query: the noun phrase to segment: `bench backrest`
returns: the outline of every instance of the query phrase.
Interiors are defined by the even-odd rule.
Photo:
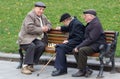
[[[48,47],[46,48],[46,52],[53,53],[55,53],[54,49],[53,49],[55,44],[60,44],[65,40],[67,39],[68,35],[69,34],[67,34],[55,29],[51,29],[51,30],[52,31],[48,32]],[[109,45],[109,43],[113,43],[114,42],[116,46],[117,40],[118,32],[112,31],[106,31],[104,32],[106,37],[106,41]],[[95,57],[99,55],[99,54],[96,53],[93,55],[90,56],[95,56]]]

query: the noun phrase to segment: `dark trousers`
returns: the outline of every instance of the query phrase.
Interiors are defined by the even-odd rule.
[[[41,40],[35,39],[32,43],[24,45],[21,45],[22,48],[26,51],[24,60],[24,64],[35,64],[33,63],[38,64],[40,56],[42,55],[45,49],[45,45]]]
[[[69,47],[64,44],[62,44],[56,47],[56,54],[55,65],[54,65],[56,69],[66,70],[65,71],[67,70],[67,65],[66,60],[67,62],[66,58],[66,54],[67,54],[72,51],[72,48]],[[67,50],[68,49],[70,50]]]
[[[87,56],[90,55],[95,52],[92,48],[88,47],[81,47],[79,50],[79,52],[74,54],[75,58],[77,63],[78,69],[85,70],[87,66]]]

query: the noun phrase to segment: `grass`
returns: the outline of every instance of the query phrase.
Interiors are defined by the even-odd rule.
[[[85,24],[85,23],[82,17],[81,16],[83,11],[87,9],[91,8],[96,10],[103,26],[104,30],[110,30],[119,31],[120,33],[120,0],[40,0],[45,3],[47,7],[45,10],[45,14],[51,22],[54,28],[55,27],[62,24],[59,23],[59,21],[60,15],[66,12],[67,12],[74,16],[74,15],[77,16],[79,20]],[[16,43],[16,41],[18,37],[18,33],[21,27],[22,22],[27,13],[33,8],[35,2],[40,1],[38,0],[0,0],[0,20],[0,51],[5,52],[12,53],[16,53],[18,48],[18,46]],[[119,36],[118,41],[116,55],[116,56],[120,56],[120,49],[118,48],[120,45],[120,38]]]

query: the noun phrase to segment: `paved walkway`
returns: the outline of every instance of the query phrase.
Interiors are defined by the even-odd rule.
[[[95,69],[94,71],[90,78],[80,77],[76,77],[78,78],[70,77],[72,76],[70,75],[74,73],[78,70],[74,68],[68,68],[68,74],[55,77],[53,77],[52,78],[51,73],[54,69],[54,67],[52,66],[47,66],[47,67],[38,77],[37,75],[40,71],[40,69],[44,66],[42,65],[36,65],[35,68],[36,73],[35,71],[34,73],[30,75],[26,75],[21,73],[20,69],[16,69],[17,65],[18,67],[18,62],[14,61],[13,63],[13,60],[14,58],[17,59],[19,58],[19,54],[15,54],[9,53],[10,54],[5,53],[1,53],[0,51],[0,59],[2,58],[2,60],[0,60],[0,75],[0,79],[65,79],[63,78],[68,79],[96,79],[96,77],[98,73],[97,69],[96,71]],[[105,72],[104,70],[103,76],[104,74],[104,78],[101,79],[119,79],[120,77],[120,73],[110,74],[109,72]],[[118,58],[115,59],[116,63],[116,67],[117,65],[119,69],[120,67],[120,59]],[[91,59],[90,58],[89,63],[91,62],[94,63],[94,62],[96,63],[100,63],[94,59],[93,60]],[[67,57],[68,59],[69,60],[74,62],[75,61],[73,57],[73,59],[71,59],[71,55],[69,58],[69,56]],[[47,56],[42,56],[41,59],[46,59],[49,57]],[[12,57],[13,59],[11,59]]]
[[[78,78],[71,77],[71,74],[75,73],[77,70],[74,68],[68,68],[68,74],[60,76],[54,77],[51,76],[51,72],[54,70],[53,66],[47,66],[47,67],[38,77],[37,74],[39,73],[39,69],[44,65],[36,65],[35,67],[35,71],[37,71],[30,75],[25,75],[20,72],[20,69],[16,69],[16,67],[18,64],[18,62],[14,62],[8,61],[0,60],[0,79],[65,79],[63,78],[68,79],[96,79],[96,77],[98,73],[98,71],[94,71],[90,78],[80,77],[76,77]],[[105,77],[101,79],[119,79],[120,77],[120,73],[111,74],[108,72],[104,72],[104,75]]]

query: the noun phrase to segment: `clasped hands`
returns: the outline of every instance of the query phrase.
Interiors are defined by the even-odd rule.
[[[45,32],[49,31],[49,27],[48,26],[44,26],[42,27],[41,27],[43,32]]]

